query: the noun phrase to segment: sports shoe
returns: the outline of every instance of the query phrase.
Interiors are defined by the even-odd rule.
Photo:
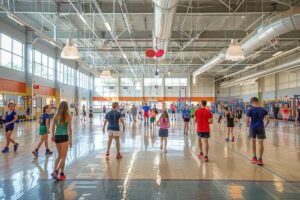
[[[54,153],[48,149],[47,149],[45,153],[45,155],[52,155]]]
[[[109,157],[110,156],[108,150],[106,153],[106,157]]]
[[[226,138],[225,141],[228,142],[229,142],[229,138]]]
[[[52,178],[58,180],[59,179],[58,175],[58,171],[56,170],[52,173],[51,174]]]
[[[122,159],[123,158],[121,154],[119,152],[116,157],[116,159]]]
[[[64,173],[60,173],[59,180],[65,180],[67,178]]]
[[[201,152],[198,156],[199,159],[202,159],[203,157],[203,153]]]
[[[206,162],[210,161],[208,160],[208,156],[205,156],[204,159],[205,163]]]
[[[14,152],[16,152],[18,148],[19,144],[17,142],[14,146]]]
[[[233,135],[231,142],[234,142],[235,141],[235,137]]]
[[[37,149],[33,151],[32,154],[36,157],[38,157],[38,150]]]
[[[258,159],[256,163],[257,165],[262,166],[263,166],[263,162],[262,159]]]
[[[2,153],[8,153],[9,152],[9,148],[7,147],[5,147],[2,151]]]
[[[257,158],[255,157],[254,156],[251,160],[252,163],[255,164],[258,162]]]

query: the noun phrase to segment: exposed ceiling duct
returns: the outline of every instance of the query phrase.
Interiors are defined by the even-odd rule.
[[[166,55],[169,45],[174,19],[178,2],[178,0],[153,0],[154,8],[154,20],[152,37],[153,39],[153,49],[157,50],[160,49],[164,49],[165,53],[164,55]]]
[[[267,43],[283,34],[287,33],[294,30],[300,30],[300,7],[295,7],[288,11],[283,12],[278,14],[273,17],[265,24],[260,26],[241,41],[240,44],[246,55],[258,48],[263,46]],[[193,77],[197,76],[204,72],[225,61],[225,49],[216,56],[210,60],[205,64],[193,71]]]
[[[221,83],[221,88],[225,88],[233,86],[252,79],[256,79],[262,77],[272,74],[277,73],[283,71],[287,71],[295,68],[299,68],[300,70],[300,58],[298,57],[294,58],[296,59],[292,59],[282,64],[277,65],[269,69],[259,72],[240,78],[234,80]]]

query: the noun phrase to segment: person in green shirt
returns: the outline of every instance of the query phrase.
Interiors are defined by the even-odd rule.
[[[192,118],[193,119],[195,114],[195,110],[196,110],[195,106],[192,104],[189,110],[190,110],[190,118]],[[190,120],[192,121],[193,124],[194,122],[194,120]]]

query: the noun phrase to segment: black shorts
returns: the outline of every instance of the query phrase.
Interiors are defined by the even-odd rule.
[[[70,141],[69,140],[69,136],[67,135],[55,135],[55,143],[62,143]]]
[[[209,138],[210,137],[210,133],[208,132],[197,132],[199,138]]]
[[[184,122],[189,122],[190,120],[190,118],[183,118],[184,120]]]
[[[172,113],[175,113],[175,111],[172,111]]]
[[[234,123],[228,123],[227,126],[229,128],[233,128],[234,127]]]
[[[191,118],[194,118],[194,115],[191,115]]]
[[[251,129],[250,127],[249,132],[249,137],[252,138],[262,139],[266,139],[265,129],[263,128],[255,128]]]
[[[278,114],[274,114],[274,119],[278,119]]]
[[[5,128],[5,132],[7,132],[11,131],[11,133],[14,129],[14,127],[8,127],[10,128]]]

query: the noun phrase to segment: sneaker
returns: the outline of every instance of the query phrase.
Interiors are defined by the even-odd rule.
[[[119,152],[116,157],[117,160],[118,158],[118,160],[123,158],[121,154]]]
[[[17,142],[14,146],[14,152],[16,152],[18,148],[19,144]]]
[[[37,149],[33,151],[32,154],[36,157],[38,157],[38,150]]]
[[[229,142],[229,138],[226,138],[225,141],[228,142]]]
[[[58,180],[59,179],[58,175],[58,171],[53,171],[55,172],[51,173],[52,178]]]
[[[231,142],[234,142],[235,141],[235,137],[233,135]]]
[[[109,157],[110,156],[108,150],[106,153],[106,157]]]
[[[203,157],[203,153],[200,153],[198,156],[199,159],[202,159]]]
[[[65,180],[67,178],[64,173],[60,173],[59,180]]]
[[[206,162],[210,161],[208,160],[208,156],[205,156],[204,159],[205,163]]]
[[[251,160],[252,163],[255,164],[256,164],[258,160],[257,159],[256,157],[253,157]]]
[[[9,152],[9,148],[7,147],[5,147],[2,151],[2,153],[8,153]]]
[[[262,159],[258,159],[260,160],[257,160],[256,164],[260,166],[263,166],[263,162]]]
[[[54,153],[48,149],[47,151],[46,149],[45,155],[52,155]]]

